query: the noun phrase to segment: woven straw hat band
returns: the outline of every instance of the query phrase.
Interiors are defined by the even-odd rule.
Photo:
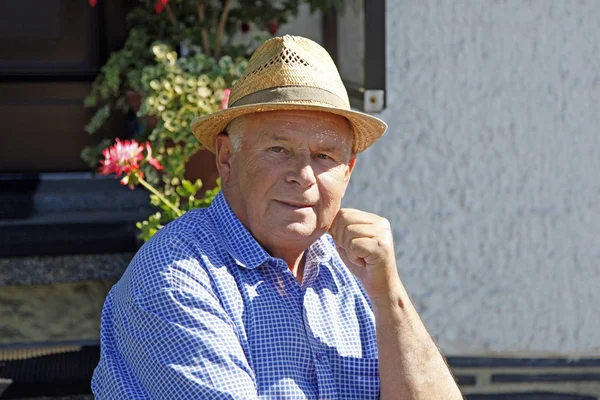
[[[230,105],[229,107],[243,106],[245,105],[263,103],[281,103],[298,102],[327,104],[333,107],[344,109],[350,109],[349,104],[335,94],[322,88],[301,86],[287,86],[283,87],[271,88],[252,93],[241,98]]]

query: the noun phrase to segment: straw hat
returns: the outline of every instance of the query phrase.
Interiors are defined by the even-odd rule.
[[[195,118],[192,123],[192,130],[195,136],[205,148],[214,153],[216,136],[235,118],[252,113],[279,110],[301,110],[322,111],[343,116],[349,120],[354,135],[353,152],[359,153],[373,144],[387,129],[386,123],[379,119],[364,113],[351,110],[347,93],[334,63],[327,51],[318,44],[303,37],[288,35],[267,40],[256,50],[250,60],[244,74],[233,87],[229,99],[229,107],[208,115]]]

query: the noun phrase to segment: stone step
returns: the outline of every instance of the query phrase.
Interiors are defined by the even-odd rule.
[[[0,174],[0,257],[16,257],[42,255],[119,253],[135,251],[139,245],[136,239],[137,230],[134,223],[145,219],[154,211],[149,204],[147,192],[141,188],[132,191],[112,177],[102,176],[95,176],[90,173],[76,173],[28,174]]]

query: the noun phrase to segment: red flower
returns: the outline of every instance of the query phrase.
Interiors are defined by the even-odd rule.
[[[147,155],[146,160],[147,162],[158,170],[162,170],[163,168],[161,164],[160,164],[158,160],[152,157],[152,150],[151,146],[149,142],[146,142],[145,147],[146,145]]]
[[[231,90],[230,88],[227,88],[223,90],[223,99],[221,100],[220,109],[224,109],[228,108],[228,106]]]
[[[273,19],[271,20],[270,20],[267,27],[269,31],[273,36],[277,34],[279,27],[279,26],[275,20]]]
[[[129,141],[128,140],[122,141],[117,138],[115,144],[103,150],[104,160],[99,161],[101,162],[100,174],[108,175],[115,173],[117,177],[125,175],[120,182],[124,185],[129,185],[132,190],[134,186],[140,179],[144,179],[144,174],[140,169],[140,162],[147,162],[158,170],[164,169],[157,159],[152,157],[152,149],[150,143],[146,142],[144,146],[133,140]],[[147,153],[146,157],[143,156],[144,147]]]
[[[250,26],[247,22],[243,22],[241,26],[241,31],[242,33],[246,33],[250,31],[251,27]]]
[[[101,166],[100,173],[106,175],[114,173],[118,176],[122,174],[128,174],[135,171],[139,171],[140,166],[138,162],[144,159],[142,154],[143,148],[134,140],[130,141],[126,140],[122,142],[117,138],[116,143],[112,146],[103,150],[103,155],[105,159],[101,161]]]
[[[95,7],[97,3],[97,0],[89,0],[89,3],[91,7]]]
[[[167,2],[163,0],[156,0],[155,4],[154,5],[154,9],[156,14],[161,14]]]

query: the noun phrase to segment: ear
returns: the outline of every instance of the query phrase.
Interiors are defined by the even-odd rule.
[[[231,160],[233,153],[233,146],[229,137],[225,132],[222,132],[217,135],[215,145],[216,161],[216,165],[222,182],[224,183],[228,182],[230,177],[231,171]]]
[[[352,154],[348,163],[348,167],[346,171],[345,177],[345,181],[346,185],[348,184],[353,170],[355,166],[356,160],[356,155],[354,154]]]
[[[356,155],[352,154],[348,163],[348,166],[345,174],[344,183],[344,192],[342,196],[342,198],[345,194],[346,189],[349,183],[352,172],[355,166],[356,160]]]

